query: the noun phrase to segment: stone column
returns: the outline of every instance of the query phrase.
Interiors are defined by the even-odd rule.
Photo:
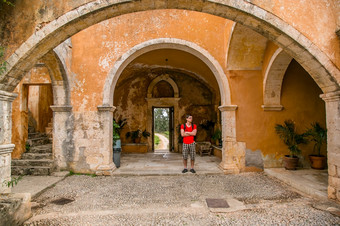
[[[219,108],[222,113],[221,115],[222,119],[222,138],[223,142],[222,153],[222,161],[219,166],[225,174],[231,174],[240,173],[245,167],[245,144],[242,142],[237,142],[236,137],[236,113],[237,105],[228,105],[226,106],[220,106]]]
[[[340,91],[329,93],[319,95],[325,101],[326,105],[326,111],[327,133],[328,171],[329,176],[328,181],[328,198],[335,200],[340,201]]]
[[[11,144],[12,132],[12,104],[13,100],[17,97],[17,94],[11,93],[4,91],[0,91],[0,193],[5,192],[9,192],[12,190],[4,185],[4,181],[8,181],[11,180],[11,153],[16,145]]]
[[[103,148],[104,152],[102,153],[103,155],[103,159],[102,163],[96,170],[96,174],[99,175],[111,175],[112,173],[116,168],[115,164],[113,162],[113,149],[112,145],[113,145],[112,141],[113,129],[113,112],[115,111],[116,107],[112,106],[99,106],[97,107],[99,114],[99,118],[103,125],[103,137],[108,137],[112,139],[104,139],[103,142]]]
[[[58,170],[69,170],[69,163],[73,161],[74,147],[73,135],[74,129],[74,118],[72,112],[72,106],[50,106],[53,112],[53,146],[54,162]]]

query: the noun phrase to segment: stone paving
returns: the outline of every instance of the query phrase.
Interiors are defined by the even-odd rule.
[[[157,225],[340,225],[340,217],[334,215],[322,208],[318,208],[320,201],[305,197],[293,191],[286,185],[261,173],[244,173],[237,175],[202,175],[188,173],[184,175],[152,176],[128,176],[94,177],[83,175],[74,175],[68,177],[43,193],[34,200],[36,203],[33,209],[33,217],[24,224],[26,225]],[[206,203],[206,198],[225,199],[231,207],[218,209],[208,208]]]
[[[180,175],[183,168],[182,155],[177,153],[157,154],[149,153],[144,154],[122,154],[121,159],[121,167],[117,169],[112,173],[115,175],[176,175]],[[205,156],[201,157],[196,155],[195,165],[195,169],[197,172],[197,174],[220,174],[223,172],[219,169],[218,165],[222,160],[215,156]],[[189,161],[188,159],[188,166],[190,166]]]

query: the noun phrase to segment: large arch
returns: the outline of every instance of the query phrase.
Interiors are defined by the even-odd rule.
[[[278,48],[272,56],[266,69],[264,78],[263,83],[263,104],[265,104],[261,107],[265,110],[275,110],[279,111],[283,109],[283,107],[281,104],[281,91],[284,75],[289,65],[293,58],[282,50],[284,49]]]
[[[275,43],[283,49],[301,65],[312,77],[325,94],[323,98],[327,103],[327,115],[328,121],[333,123],[326,123],[332,127],[328,129],[330,135],[329,142],[329,150],[338,150],[339,145],[336,141],[337,131],[339,128],[339,116],[337,110],[339,108],[340,76],[340,71],[323,51],[299,31],[274,14],[263,9],[249,1],[237,1],[203,0],[198,1],[186,0],[161,0],[157,1],[143,0],[136,1],[128,0],[98,0],[90,2],[72,10],[52,21],[29,37],[7,60],[8,66],[7,70],[0,80],[0,88],[1,94],[0,103],[9,104],[15,96],[11,94],[24,75],[34,64],[39,59],[48,52],[66,39],[79,31],[99,22],[112,17],[134,12],[157,9],[181,9],[192,10],[207,13],[229,19],[244,25],[254,30]],[[0,138],[1,142],[0,149],[7,149],[6,145],[10,143],[10,138],[11,134],[7,129],[0,132]],[[7,116],[11,110],[9,106],[4,115]],[[6,129],[11,125],[11,120],[8,120]],[[222,106],[221,110],[227,110],[231,108]]]
[[[117,82],[120,75],[127,65],[135,59],[145,53],[153,50],[160,49],[174,49],[179,50],[190,53],[198,58],[204,62],[210,69],[214,75],[216,79],[219,86],[219,90],[221,95],[221,105],[231,105],[231,100],[229,83],[227,77],[224,73],[223,69],[215,59],[207,51],[196,44],[191,42],[179,39],[171,38],[161,38],[157,39],[153,39],[137,45],[132,48],[118,59],[110,71],[107,78],[105,82],[103,94],[103,106],[113,106],[114,90]]]
[[[114,92],[117,82],[121,74],[130,63],[138,57],[150,51],[161,49],[173,49],[183,51],[192,54],[208,66],[217,81],[221,98],[221,104],[220,109],[222,112],[222,131],[225,142],[231,141],[233,142],[237,142],[236,135],[236,116],[235,112],[238,106],[231,104],[230,88],[228,79],[221,66],[208,51],[194,43],[180,39],[170,38],[159,38],[146,41],[135,46],[129,50],[118,59],[108,74],[105,83],[103,93],[103,102],[102,106],[98,106],[98,110],[103,113],[103,117],[109,117],[105,119],[110,122],[112,118],[110,111],[113,111],[117,107],[113,106]],[[228,154],[230,154],[229,149],[224,148],[221,155],[226,157],[222,158],[222,162],[229,157]],[[239,169],[244,167],[241,162],[239,167],[233,166],[233,172],[238,171],[239,173]],[[109,131],[104,132],[107,134],[112,134],[112,128],[108,127]],[[173,91],[178,95],[178,88]],[[158,82],[158,79],[154,79],[154,83]],[[223,169],[228,168],[222,164]],[[107,144],[110,148],[113,145]],[[152,83],[149,88],[153,85]]]
[[[272,41],[282,48],[298,61],[310,74],[319,86],[325,93],[339,90],[340,76],[339,70],[323,52],[306,37],[294,28],[275,15],[247,1],[229,1],[223,2],[215,0],[209,0],[193,2],[192,1],[172,0],[174,1],[161,0],[156,3],[149,0],[131,1],[123,0],[99,1],[90,2],[66,13],[48,24],[25,41],[7,60],[8,65],[8,69],[0,82],[0,90],[9,91],[13,91],[16,85],[22,78],[24,72],[30,69],[32,62],[34,62],[66,39],[79,31],[99,22],[109,18],[133,12],[157,9],[183,9],[203,12],[229,19],[244,25],[256,31]]]

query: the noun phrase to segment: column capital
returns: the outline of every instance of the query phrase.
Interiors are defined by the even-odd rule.
[[[281,105],[263,105],[260,107],[262,107],[264,111],[281,111],[283,110],[283,106]]]
[[[0,155],[3,154],[11,153],[13,150],[15,146],[14,144],[4,144],[0,145]]]
[[[53,112],[71,112],[72,110],[72,106],[68,105],[59,106],[53,105],[49,107],[51,108]]]
[[[322,94],[319,96],[326,102],[330,102],[339,101],[340,99],[340,91],[336,91],[334,92],[333,92]]]
[[[235,110],[239,107],[236,105],[222,105],[224,106],[220,106],[218,107],[221,112],[228,111],[237,111]]]
[[[5,91],[0,90],[0,101],[4,101],[13,102],[14,100],[18,95],[17,93],[13,93]]]
[[[103,112],[109,111],[110,112],[114,112],[116,108],[115,106],[109,105],[100,105],[102,106],[97,106],[98,111]]]

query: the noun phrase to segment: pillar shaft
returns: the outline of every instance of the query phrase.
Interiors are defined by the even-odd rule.
[[[12,104],[13,100],[17,97],[17,94],[7,92],[3,91],[0,91],[0,193],[5,192],[10,192],[10,188],[4,185],[4,181],[8,181],[11,180],[11,153],[16,145],[11,144],[12,132]]]
[[[74,146],[73,136],[74,126],[74,118],[72,112],[72,106],[51,106],[53,113],[53,146],[54,162],[58,170],[69,170],[69,163],[73,160]]]
[[[329,93],[321,95],[321,98],[325,101],[326,105],[326,111],[327,133],[328,171],[329,176],[328,185],[328,198],[335,200],[340,201],[340,91],[336,91],[338,92]]]
[[[223,142],[222,153],[222,161],[219,166],[225,174],[232,174],[241,172],[245,166],[245,144],[241,142],[237,142],[236,137],[236,113],[237,105],[229,105],[227,106],[220,106],[219,108],[221,112],[222,122],[222,138]]]

